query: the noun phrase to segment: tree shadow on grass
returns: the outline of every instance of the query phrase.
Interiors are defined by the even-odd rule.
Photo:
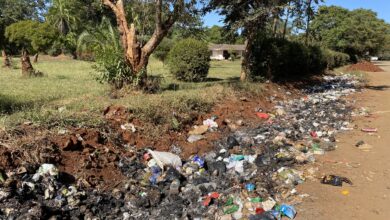
[[[192,88],[205,87],[209,87],[213,85],[215,85],[215,83],[220,83],[224,81],[224,79],[212,77],[208,77],[202,81],[196,82],[190,82],[174,83],[170,83],[161,90],[166,91],[175,91]],[[189,84],[194,84],[192,85]]]
[[[44,103],[41,101],[20,101],[13,97],[1,94],[0,95],[0,114],[12,114],[19,111],[22,111],[27,109],[31,109],[37,106],[40,106]]]

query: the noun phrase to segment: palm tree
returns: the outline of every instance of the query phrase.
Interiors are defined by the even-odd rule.
[[[53,0],[53,3],[49,11],[48,20],[56,26],[61,34],[64,36],[71,32],[78,20],[77,17],[72,14],[73,9],[75,9],[75,4],[76,3],[71,0]]]
[[[101,75],[96,78],[101,82],[105,81],[112,85],[115,89],[119,89],[133,81],[131,69],[123,58],[123,54],[121,45],[119,41],[119,34],[116,28],[112,26],[109,18],[103,17],[100,25],[91,32],[85,31],[78,37],[77,48],[78,53],[91,53],[96,61],[94,67]]]
[[[91,52],[99,51],[103,53],[108,50],[113,51],[121,51],[121,46],[118,39],[119,34],[113,26],[110,21],[107,17],[103,17],[101,23],[93,32],[85,31],[79,36],[77,44],[77,49],[79,52],[88,51],[93,51]]]

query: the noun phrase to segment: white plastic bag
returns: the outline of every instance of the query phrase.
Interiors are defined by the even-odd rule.
[[[163,152],[148,150],[148,153],[150,153],[155,161],[156,161],[158,166],[162,169],[164,168],[164,166],[170,165],[176,168],[182,166],[182,162],[179,156],[176,155],[168,152]]]

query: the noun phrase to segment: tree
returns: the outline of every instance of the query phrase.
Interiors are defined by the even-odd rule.
[[[155,24],[153,33],[148,41],[144,45],[140,40],[134,20],[129,26],[125,9],[125,2],[122,0],[103,0],[103,4],[109,7],[115,15],[123,49],[123,55],[127,63],[131,69],[133,75],[142,78],[139,82],[142,87],[146,82],[146,68],[150,56],[167,34],[177,20],[184,14],[188,14],[195,4],[195,0],[188,1],[180,0],[157,0],[153,1],[154,22]],[[151,2],[150,0],[145,2]]]
[[[52,5],[49,10],[47,17],[48,20],[56,27],[57,27],[59,32],[64,36],[66,35],[75,28],[78,21],[77,16],[76,18],[75,12],[79,7],[79,1],[71,0],[53,0]]]
[[[266,32],[267,26],[272,14],[275,10],[283,8],[283,6],[287,4],[287,0],[272,0],[268,1],[258,0],[249,1],[233,0],[209,0],[206,9],[207,11],[218,10],[220,14],[225,17],[226,28],[235,30],[242,29],[244,35],[246,40],[245,43],[245,49],[242,62],[241,75],[240,79],[244,81],[250,73],[250,62],[249,64],[253,43],[258,33]]]
[[[230,29],[215,25],[209,28],[206,28],[205,33],[205,41],[210,43],[217,44],[234,44],[238,42],[236,41],[239,41],[240,36],[236,30],[234,30]]]
[[[10,58],[6,53],[5,50],[2,50],[3,63],[3,67],[11,68],[10,67],[12,66]]]
[[[349,54],[351,57],[355,56],[362,57],[366,54],[377,54],[384,45],[383,43],[386,39],[386,35],[389,33],[390,27],[386,22],[378,18],[376,13],[370,10],[363,9],[359,9],[351,11],[337,6],[323,6],[319,8],[318,14],[313,21],[311,34],[315,40],[319,41],[322,45],[331,49]]]
[[[0,50],[2,50],[2,54],[6,63],[4,63],[4,66],[9,66],[7,62],[8,62],[9,58],[8,53],[13,48],[9,46],[4,34],[5,28],[15,22],[28,19],[39,20],[42,18],[42,13],[45,12],[47,0],[0,0]]]
[[[225,39],[223,37],[223,28],[219,26],[215,25],[207,29],[206,34],[206,41],[212,43],[216,44],[220,44],[225,43]]]
[[[37,21],[27,20],[26,21],[22,21],[15,23],[11,25],[6,28],[5,35],[9,41],[15,43],[18,47],[31,53],[36,53],[43,52],[49,48],[52,44],[57,36],[56,31],[47,23],[42,23]]]
[[[167,35],[173,40],[177,41],[189,38],[193,38],[201,40],[205,39],[206,31],[203,25],[203,22],[201,18],[198,14],[188,14],[185,16],[183,16],[179,18],[179,19],[174,25],[170,34]]]

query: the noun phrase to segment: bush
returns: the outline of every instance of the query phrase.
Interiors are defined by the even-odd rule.
[[[185,39],[176,43],[169,53],[168,58],[168,64],[170,71],[176,79],[184,81],[189,81],[191,82],[196,81],[200,81],[204,80],[207,76],[210,65],[210,52],[206,43],[193,39]]]
[[[301,43],[287,41],[289,40],[270,38],[260,37],[252,44],[252,53],[249,60],[250,64],[251,78],[255,80],[259,78],[266,78],[276,80],[286,80],[297,79],[321,73],[326,69],[326,61],[321,48],[314,46],[306,46]]]
[[[132,77],[132,71],[129,66],[124,59],[122,53],[114,48],[108,48],[108,47],[103,50],[96,50],[94,54],[96,63],[93,67],[96,71],[100,73],[96,78],[99,82],[104,83],[102,82],[107,82],[112,85],[116,89],[121,89],[124,85],[129,84],[134,80]]]
[[[347,54],[335,51],[328,49],[323,49],[323,53],[324,53],[327,64],[327,68],[331,70],[338,67],[342,66],[347,65],[350,60],[350,56]]]

